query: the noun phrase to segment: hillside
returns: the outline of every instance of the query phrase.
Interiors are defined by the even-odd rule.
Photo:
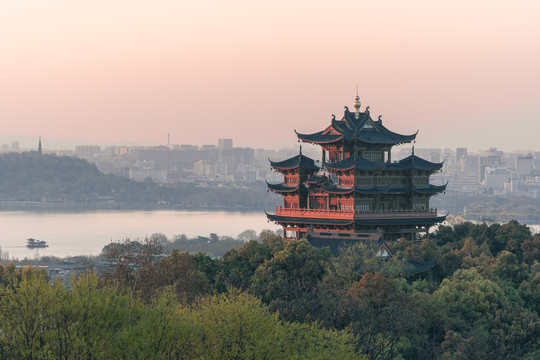
[[[203,208],[241,210],[260,210],[271,206],[272,198],[266,193],[264,183],[254,183],[251,187],[236,188],[199,187],[194,184],[179,184],[164,186],[150,181],[140,182],[100,172],[95,165],[84,160],[72,157],[49,155],[38,155],[36,152],[10,153],[0,155],[0,208],[25,207],[61,207],[98,208],[155,208],[159,207],[178,208]]]

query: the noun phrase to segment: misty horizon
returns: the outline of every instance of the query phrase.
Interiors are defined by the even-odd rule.
[[[49,138],[41,137],[44,152],[65,151],[74,151],[77,146],[95,145],[103,148],[124,146],[131,147],[152,147],[167,146],[167,137],[165,137],[164,142],[159,144],[143,143],[128,140],[108,143],[93,143],[82,138]],[[527,149],[522,148],[510,149],[499,148],[496,144],[485,148],[477,148],[464,145],[456,145],[451,147],[433,146],[435,147],[422,146],[421,141],[415,144],[416,149],[437,149],[443,151],[448,149],[455,152],[457,148],[467,148],[468,152],[475,153],[481,153],[487,151],[491,148],[495,148],[506,153],[537,153],[540,149],[532,147]],[[0,146],[5,145],[9,146],[14,142],[18,142],[20,147],[19,151],[29,151],[36,150],[40,136],[0,136]],[[297,140],[292,142],[288,146],[274,147],[263,147],[237,144],[236,139],[232,138],[234,147],[238,147],[271,150],[279,150],[299,148],[300,144],[305,149],[310,149],[311,151],[318,150],[316,146],[305,143],[299,144]],[[219,138],[198,144],[188,143],[176,143],[171,140],[170,146],[179,146],[183,145],[196,146],[200,148],[204,146],[217,146]],[[404,149],[410,149],[413,144],[405,144],[396,146],[391,153],[398,153]]]
[[[539,94],[540,90],[540,48],[536,46],[540,25],[537,20],[540,4],[532,1],[431,4],[423,2],[360,3],[346,0],[330,3],[309,2],[260,4],[243,1],[228,3],[213,1],[202,3],[145,3],[97,1],[83,4],[63,0],[53,3],[6,3],[0,16],[0,44],[6,51],[1,61],[0,120],[4,135],[40,136],[44,139],[84,138],[90,144],[108,144],[126,141],[152,145],[164,144],[169,132],[175,144],[205,144],[207,139],[232,138],[242,147],[283,148],[295,143],[294,129],[304,133],[320,132],[334,113],[339,119],[345,106],[351,107],[357,87],[363,110],[369,105],[374,118],[381,114],[385,125],[399,133],[410,134],[420,130],[417,145],[426,148],[487,148],[495,146],[500,149],[534,148],[540,128]]]

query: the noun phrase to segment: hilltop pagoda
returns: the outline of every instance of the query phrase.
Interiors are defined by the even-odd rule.
[[[282,226],[285,239],[322,236],[363,238],[375,233],[383,233],[385,239],[416,238],[422,233],[427,233],[430,227],[443,221],[447,216],[439,216],[436,209],[430,208],[429,203],[430,197],[444,191],[447,185],[437,186],[429,183],[430,175],[440,170],[443,164],[430,162],[414,155],[414,145],[411,155],[399,161],[391,161],[391,150],[393,146],[414,142],[417,134],[404,135],[393,132],[384,127],[381,116],[375,121],[371,118],[369,106],[362,112],[359,97],[355,96],[354,113],[346,107],[342,119],[338,120],[333,116],[330,125],[321,131],[310,134],[296,133],[299,141],[320,146],[322,150],[322,157],[319,165],[312,159],[302,154],[301,147],[299,155],[282,161],[270,161],[272,168],[283,174],[283,184],[268,184],[269,190],[283,195],[283,205],[276,208],[275,214],[267,214],[268,219]]]

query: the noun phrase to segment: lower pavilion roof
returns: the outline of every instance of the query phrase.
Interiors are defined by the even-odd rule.
[[[331,163],[326,163],[326,168],[336,171],[349,170],[355,169],[364,170],[376,170],[385,168],[385,163],[376,163],[355,155],[356,156],[351,156],[343,160],[337,162]]]
[[[303,183],[306,184],[319,184],[327,182],[328,180],[327,176],[323,175],[319,175],[315,174],[308,178],[308,180]]]
[[[290,186],[285,184],[279,183],[281,184],[271,184],[267,182],[267,185],[270,190],[280,193],[292,193],[297,191],[301,188],[300,187],[297,183],[295,186]],[[302,188],[304,188],[303,185]]]
[[[356,169],[357,170],[370,171],[377,170],[400,171],[410,170],[413,169],[425,171],[436,171],[441,169],[444,163],[436,163],[430,162],[414,155],[408,157],[397,162],[389,163],[391,162],[381,163],[373,162],[355,155],[339,161],[325,164],[326,168],[333,171],[344,171]]]
[[[308,234],[306,238],[311,245],[317,248],[323,248],[328,247],[334,256],[339,256],[342,250],[348,247],[359,244],[363,244],[374,247],[377,253],[379,253],[383,249],[387,250],[389,256],[387,256],[386,259],[395,257],[396,256],[381,236],[378,240],[361,239],[355,238],[357,239],[337,236],[322,236],[319,234],[315,233],[313,234]],[[405,260],[404,263],[403,273],[408,274],[415,274],[426,270],[434,266],[435,261],[421,262],[410,260]],[[385,257],[380,257],[382,261]]]
[[[318,224],[327,225],[351,225],[354,221],[351,219],[339,219],[317,218],[291,217],[287,216],[281,216],[270,214],[266,214],[268,219],[280,223],[300,223],[314,225]]]
[[[419,157],[415,155],[411,155],[397,162],[388,164],[387,166],[387,170],[405,170],[413,168],[418,170],[433,171],[440,170],[442,167],[444,162],[442,163],[436,163],[428,161]]]
[[[275,162],[270,160],[270,165],[274,168],[282,170],[290,170],[298,168],[313,170],[319,170],[319,167],[315,164],[314,160],[304,155],[300,154],[291,158],[281,161]]]
[[[282,216],[270,214],[266,214],[268,219],[280,223],[294,223],[310,225],[314,225],[318,224],[323,225],[335,225],[337,226],[342,225],[344,226],[353,224],[359,226],[384,226],[407,225],[412,226],[433,225],[441,222],[446,219],[446,215],[433,217],[434,216],[398,218],[383,218],[355,219],[356,220],[348,219],[339,219],[317,218],[309,218],[289,216]]]

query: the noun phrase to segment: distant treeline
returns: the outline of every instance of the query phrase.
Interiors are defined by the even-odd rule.
[[[74,157],[47,155],[40,155],[34,151],[25,153],[9,153],[0,155],[0,209],[24,209],[28,208],[44,209],[129,208],[176,208],[250,210],[260,210],[274,206],[277,198],[268,196],[264,182],[251,182],[249,186],[237,187],[198,186],[192,183],[179,183],[171,185],[162,185],[149,181],[139,182],[117,176],[101,173],[94,164]]]
[[[512,220],[516,220],[523,223],[534,224],[540,224],[540,199],[528,197],[508,196],[496,196],[489,194],[464,195],[453,192],[443,195],[433,197],[431,201],[431,205],[452,214],[465,215],[467,220],[475,220],[493,222],[506,222]]]

